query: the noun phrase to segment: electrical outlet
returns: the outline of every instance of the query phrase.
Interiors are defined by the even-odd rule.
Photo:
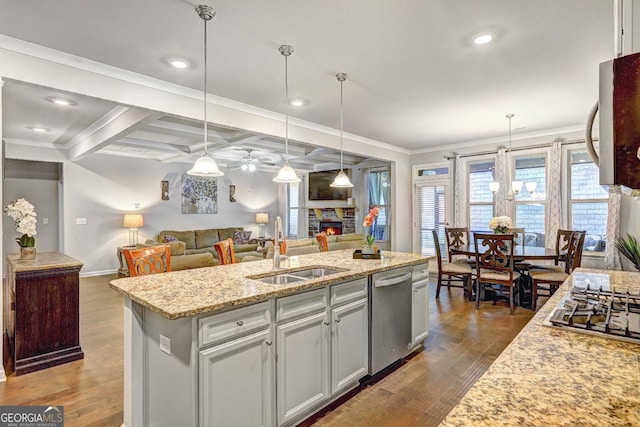
[[[159,336],[160,350],[164,352],[169,355],[171,355],[171,347],[170,338],[167,337],[161,334]]]
[[[43,225],[47,225],[49,223],[49,219],[45,217],[45,218],[42,219],[42,221]]]
[[[76,218],[76,224],[79,225],[86,225],[87,223],[87,218]]]

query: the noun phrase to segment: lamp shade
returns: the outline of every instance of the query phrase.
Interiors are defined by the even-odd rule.
[[[287,163],[280,169],[277,176],[273,180],[274,182],[285,183],[294,183],[302,181],[296,174],[293,168]]]
[[[126,214],[124,215],[123,226],[125,228],[136,228],[143,227],[144,223],[142,214]]]
[[[268,224],[269,222],[269,220],[268,213],[256,213],[255,222],[258,224]]]
[[[343,170],[341,170],[330,185],[330,187],[345,188],[350,188],[354,186],[350,181],[348,177]]]
[[[489,185],[490,191],[494,193],[498,192],[500,187],[500,183],[496,181],[493,181],[489,183]]]
[[[216,162],[209,154],[205,152],[198,159],[191,170],[187,171],[188,175],[196,176],[209,177],[215,177],[224,175],[219,169]]]

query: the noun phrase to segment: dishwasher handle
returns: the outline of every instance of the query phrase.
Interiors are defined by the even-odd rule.
[[[374,280],[374,287],[378,288],[381,287],[397,285],[398,284],[411,279],[412,273],[410,272],[403,275],[389,278]]]

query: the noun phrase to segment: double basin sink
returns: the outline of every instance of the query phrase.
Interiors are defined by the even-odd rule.
[[[346,270],[322,267],[315,267],[301,270],[284,272],[279,272],[265,276],[264,275],[256,276],[248,276],[248,278],[262,281],[263,282],[271,284],[277,284],[282,285],[305,280],[318,278],[333,274],[339,273]]]

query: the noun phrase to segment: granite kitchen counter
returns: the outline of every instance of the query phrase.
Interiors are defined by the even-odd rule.
[[[608,283],[619,291],[628,289],[637,293],[640,289],[640,274],[636,273],[578,268],[539,311],[442,422],[443,426],[640,426],[640,345],[544,326],[543,321],[574,284],[583,286],[587,279],[593,284]]]
[[[110,282],[110,286],[141,305],[171,320],[192,316],[200,313],[211,312],[291,294],[305,290],[354,279],[378,272],[425,263],[431,258],[417,254],[385,251],[381,260],[352,258],[353,250],[342,250],[292,257],[281,263],[281,272],[317,267],[322,267],[344,270],[339,273],[317,278],[285,284],[269,284],[246,276],[266,276],[275,273],[272,260],[248,262],[119,279]]]

